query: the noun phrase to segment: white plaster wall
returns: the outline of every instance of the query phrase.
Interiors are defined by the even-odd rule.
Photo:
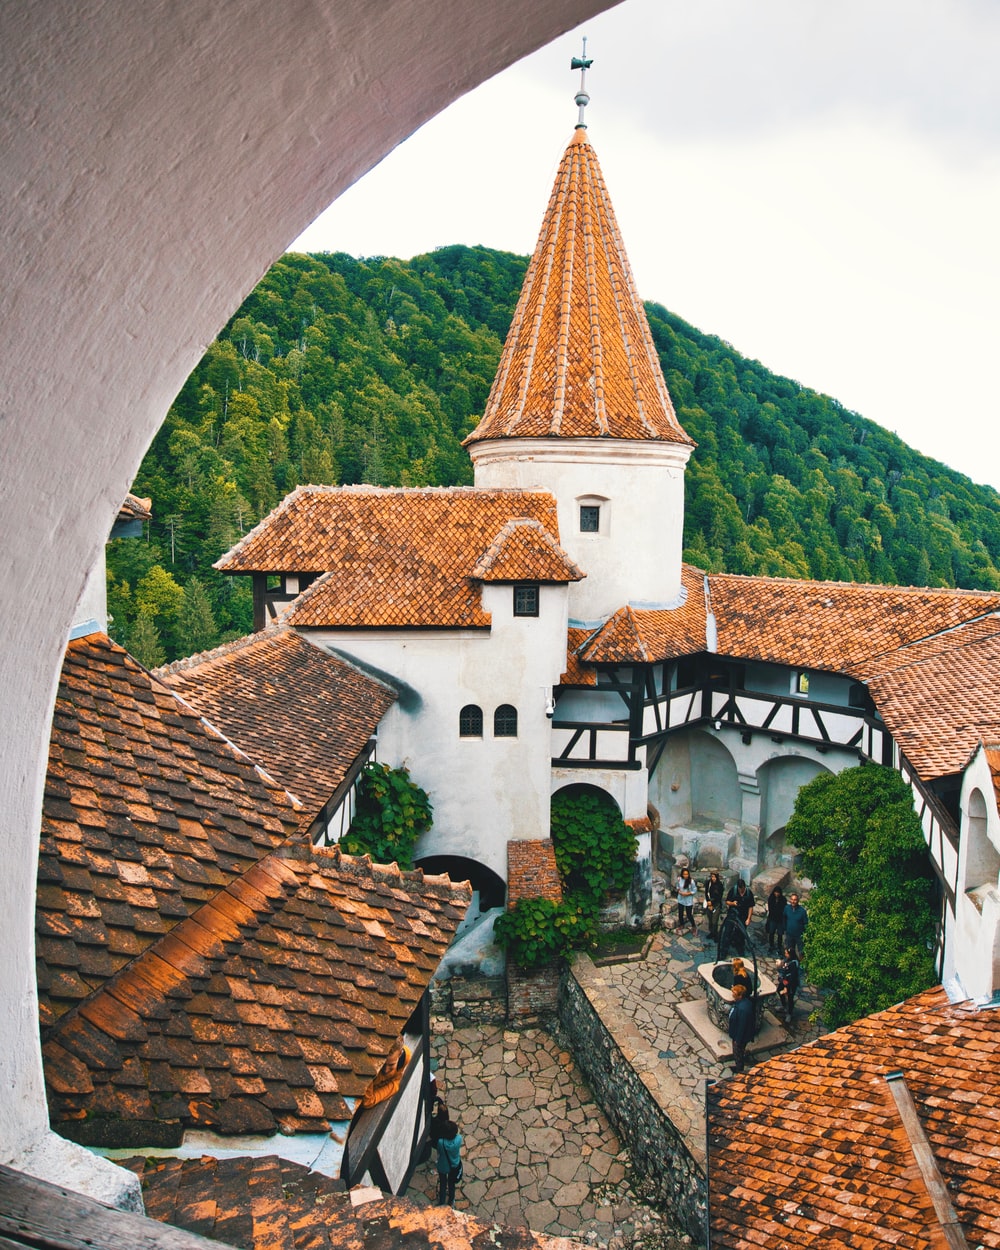
[[[539,617],[513,617],[513,589],[508,585],[483,586],[483,604],[493,620],[490,631],[308,632],[308,639],[406,684],[419,694],[419,699],[401,698],[379,726],[379,761],[410,766],[412,778],[429,793],[434,809],[433,829],[418,842],[416,856],[457,854],[479,861],[507,880],[507,840],[548,836],[552,729],[545,711],[546,700],[566,665],[566,586],[540,586]],[[518,737],[493,737],[493,713],[502,704],[512,704],[518,711]],[[483,738],[459,737],[459,713],[466,704],[477,704],[483,712]]]
[[[647,776],[645,768],[622,770],[600,768],[572,769],[555,766],[551,770],[551,794],[572,785],[589,785],[603,791],[615,800],[624,820],[642,819],[647,815],[648,797]]]
[[[794,809],[799,789],[812,780],[821,772],[838,771],[803,755],[774,756],[758,768],[757,777],[762,797],[761,808],[761,831],[765,838],[786,824]]]
[[[995,881],[990,892],[980,896],[981,910],[964,890],[969,883],[967,870],[970,844],[970,811],[974,794],[985,800],[986,835],[993,846],[1000,850],[1000,814],[997,809],[991,772],[984,754],[980,748],[964,774],[961,795],[961,833],[958,864],[958,884],[954,922],[946,936],[943,979],[957,977],[965,991],[972,997],[987,997],[1000,987],[1000,892]]]
[[[75,607],[141,459],[174,396],[217,331],[273,260],[331,200],[423,121],[477,82],[608,4],[606,0],[514,0],[486,7],[475,0],[286,0],[279,11],[262,0],[80,0],[72,6],[8,0],[0,8],[0,317],[5,330],[0,421],[0,523],[3,582],[11,609],[4,614],[0,677],[5,703],[0,732],[0,824],[5,852],[0,884],[0,913],[5,917],[4,958],[0,963],[0,1158],[92,1193],[102,1184],[96,1176],[71,1179],[48,1131],[38,1040],[33,961],[33,906],[42,785],[58,667]]]
[[[472,444],[476,486],[548,490],[556,497],[561,544],[588,577],[570,587],[570,619],[576,622],[597,624],[625,605],[662,607],[675,602],[680,591],[684,495],[684,469],[691,450],[682,445],[609,439],[580,440],[514,439]],[[601,506],[601,532],[595,535],[579,532],[578,499],[607,499]]]

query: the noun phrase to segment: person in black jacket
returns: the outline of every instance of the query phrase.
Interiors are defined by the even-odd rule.
[[[783,945],[782,938],[784,926],[786,898],[780,885],[776,885],[769,894],[766,902],[767,912],[765,928],[769,952],[773,952],[777,946],[780,953]]]
[[[726,898],[726,909],[733,909],[748,929],[752,919],[754,903],[754,896],[743,879],[739,878],[737,882],[728,892]],[[739,932],[734,935],[733,947],[741,954],[745,951],[745,944],[743,934]]]
[[[793,949],[785,949],[784,958],[779,965],[777,971],[777,985],[778,993],[786,1023],[790,1024],[792,1019],[795,995],[801,980],[800,966]]]
[[[712,870],[705,887],[705,905],[708,917],[709,935],[712,940],[718,940],[724,894],[725,892],[718,870]]]
[[[728,1031],[732,1043],[734,1072],[740,1073],[744,1070],[746,1047],[753,1040],[756,1030],[755,1012],[752,1000],[747,994],[746,987],[739,983],[732,988],[734,1004],[730,1011],[728,1023]]]

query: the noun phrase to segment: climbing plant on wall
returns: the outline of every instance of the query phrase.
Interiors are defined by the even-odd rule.
[[[345,852],[355,855],[369,854],[375,862],[385,863],[397,862],[402,869],[411,869],[413,849],[419,836],[432,826],[432,806],[426,792],[411,780],[408,769],[404,767],[393,769],[382,763],[372,763],[365,768],[360,779],[356,812],[350,828],[339,843]]]
[[[569,952],[595,944],[598,930],[598,911],[609,890],[626,888],[631,880],[637,845],[635,835],[622,819],[613,799],[592,787],[572,787],[553,796],[551,808],[551,836],[565,897],[559,902],[541,898],[524,898],[495,923],[496,938],[522,967],[537,967]]]
[[[551,834],[557,865],[567,894],[577,895],[594,907],[600,906],[607,890],[627,888],[631,881],[638,841],[631,828],[625,824],[613,799],[599,790],[589,787],[572,787],[554,794],[551,804]]]

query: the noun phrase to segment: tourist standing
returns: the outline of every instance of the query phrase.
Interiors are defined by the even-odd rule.
[[[694,913],[694,905],[697,892],[697,886],[688,867],[683,867],[675,887],[678,905],[678,914],[677,931],[682,933],[687,925],[693,934],[697,929]]]
[[[705,905],[708,917],[709,935],[714,940],[718,940],[721,914],[725,890],[718,871],[711,870],[705,889]]]
[[[790,1024],[792,1019],[795,995],[799,987],[800,981],[800,966],[792,949],[785,949],[784,957],[777,969],[777,985],[778,993],[786,1023]]]
[[[784,944],[786,949],[791,951],[800,962],[804,957],[804,935],[807,927],[808,917],[806,910],[799,902],[799,895],[793,892],[789,896],[789,900],[785,907],[784,918]]]
[[[747,1045],[752,1041],[755,1034],[755,1012],[752,1000],[747,994],[745,986],[741,984],[733,987],[734,1004],[729,1013],[728,1030],[732,1043],[734,1072],[740,1073],[744,1070],[746,1050]]]
[[[780,885],[776,885],[769,894],[766,901],[767,911],[765,929],[769,952],[774,952],[776,947],[780,956],[782,948],[782,936],[784,929],[784,918],[787,901]]]
[[[732,909],[747,929],[752,919],[754,903],[754,896],[743,879],[739,878],[737,882],[728,892],[726,898],[727,909]],[[735,931],[733,944],[738,952],[742,954],[745,948],[744,935],[742,931]]]
[[[457,1124],[450,1119],[443,1128],[442,1133],[437,1142],[438,1205],[454,1205],[456,1185],[462,1180],[463,1172],[461,1158],[461,1148],[463,1141]]]

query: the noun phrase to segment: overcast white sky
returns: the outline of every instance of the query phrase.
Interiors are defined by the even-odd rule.
[[[1000,350],[1000,3],[992,0],[627,0],[462,98],[410,138],[322,215],[292,249],[405,257],[452,243],[480,244],[521,253],[532,251],[559,158],[574,129],[577,80],[568,63],[588,36],[588,132],[604,171],[640,292],[780,373],[826,393],[895,432],[919,450],[1000,489]]]

